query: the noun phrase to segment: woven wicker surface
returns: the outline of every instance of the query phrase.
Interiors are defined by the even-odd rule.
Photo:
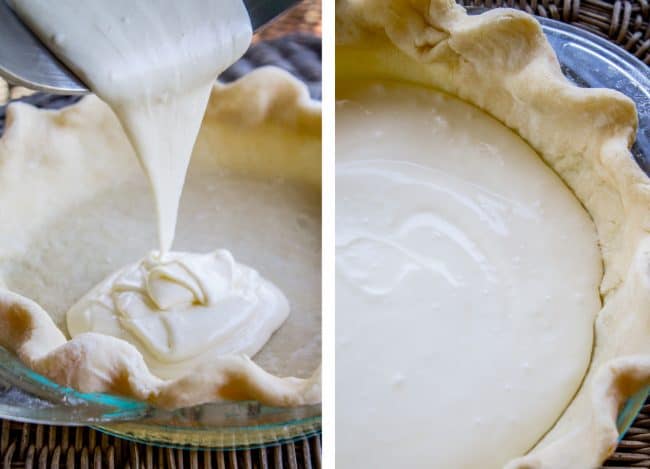
[[[300,4],[286,13],[268,26],[257,32],[253,40],[253,42],[278,38],[287,34],[304,33],[309,33],[317,36],[321,35],[321,0],[303,0]]]
[[[3,420],[0,426],[0,467],[4,469],[22,468],[55,469],[62,468],[91,469],[185,469],[268,469],[321,469],[321,444],[318,436],[268,448],[242,451],[193,451],[154,447],[130,442],[83,427],[74,428],[24,424]]]

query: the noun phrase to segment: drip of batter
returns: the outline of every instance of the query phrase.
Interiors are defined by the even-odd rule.
[[[531,448],[560,415],[576,391],[590,361],[593,321],[600,306],[598,291],[601,273],[595,228],[580,203],[521,138],[474,107],[434,91],[396,83],[337,83],[337,168],[336,241],[337,467],[497,468]]]
[[[83,1],[16,0],[12,2],[14,9],[65,63],[101,98],[108,103],[120,121],[150,182],[158,215],[159,248],[141,261],[110,276],[75,305],[68,313],[68,329],[72,336],[91,331],[112,335],[134,342],[152,368],[165,378],[187,370],[188,363],[222,354],[243,353],[254,355],[287,317],[290,307],[283,293],[250,268],[236,263],[229,253],[222,251],[202,255],[171,252],[180,197],[192,150],[213,84],[217,76],[243,54],[250,43],[252,34],[249,18],[242,0],[193,0],[182,2],[171,0],[93,0]]]

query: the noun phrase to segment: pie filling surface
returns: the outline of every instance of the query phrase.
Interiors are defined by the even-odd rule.
[[[529,450],[553,425],[576,393],[590,361],[594,318],[600,307],[601,261],[593,222],[573,194],[518,135],[473,106],[433,90],[392,82],[349,82],[337,83],[336,255],[337,461],[343,467],[498,467]]]

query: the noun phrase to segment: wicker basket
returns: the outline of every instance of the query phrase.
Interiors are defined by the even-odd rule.
[[[316,436],[269,448],[240,451],[193,451],[156,447],[134,443],[110,436],[85,427],[64,427],[24,424],[3,420],[0,426],[0,465],[3,469],[20,468],[56,469],[60,468],[97,469],[137,469],[181,469],[185,468],[196,469],[256,469],[321,469],[321,455],[320,437]]]

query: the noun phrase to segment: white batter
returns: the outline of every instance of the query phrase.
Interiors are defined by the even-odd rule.
[[[470,105],[434,91],[393,83],[337,83],[336,258],[337,468],[497,468],[532,447],[552,425],[576,392],[590,360],[593,320],[600,306],[598,287],[602,272],[594,225],[575,197],[519,136]]]
[[[261,278],[257,271],[236,263],[229,251],[221,250],[205,255],[170,252],[163,262],[152,256],[122,269],[105,279],[69,310],[67,315],[68,331],[73,337],[88,331],[93,331],[125,338],[130,342],[138,345],[152,371],[159,377],[173,378],[187,374],[189,365],[209,354],[214,356],[243,353],[249,356],[255,355],[269,339],[272,332],[279,328],[288,315],[289,307],[287,299],[275,286]]]
[[[117,115],[134,148],[153,190],[158,215],[159,249],[110,276],[84,297],[69,311],[67,319],[68,330],[73,337],[91,331],[123,338],[136,345],[159,376],[167,378],[187,373],[188,367],[201,357],[243,353],[250,356],[256,354],[288,316],[290,306],[283,293],[251,268],[237,264],[229,252],[194,254],[170,252],[174,235],[179,202],[191,153],[215,78],[245,52],[252,37],[250,21],[242,0],[195,0],[180,2],[172,0],[150,0],[135,2],[128,0],[52,1],[46,0],[15,0],[13,5],[20,15]]]
[[[160,251],[165,252],[171,249],[180,197],[191,153],[205,110],[210,91],[217,76],[243,54],[250,44],[252,33],[250,21],[242,0],[192,0],[180,2],[172,0],[89,0],[81,2],[77,0],[12,0],[12,6],[30,26],[47,44],[117,115],[132,144],[149,179],[155,196],[159,220]]]

